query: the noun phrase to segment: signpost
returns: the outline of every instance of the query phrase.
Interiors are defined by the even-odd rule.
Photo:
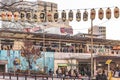
[[[108,59],[105,64],[109,65],[108,66],[108,74],[109,80],[111,80],[112,76],[112,74],[110,70],[110,63],[113,61],[109,59]]]

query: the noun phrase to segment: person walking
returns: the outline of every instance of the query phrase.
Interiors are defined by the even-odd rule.
[[[52,76],[53,74],[53,72],[51,68],[49,71],[49,75]]]
[[[104,69],[102,73],[102,77],[103,79],[101,80],[107,80],[107,74],[106,76],[105,71]]]
[[[107,80],[107,76],[105,75],[105,71],[103,69],[103,71],[100,69],[99,69],[96,76],[96,80]]]

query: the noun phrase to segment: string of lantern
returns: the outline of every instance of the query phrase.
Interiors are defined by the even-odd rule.
[[[15,22],[19,21],[24,22],[24,21],[33,22],[47,22],[45,21],[52,22],[57,22],[60,17],[59,16],[60,12],[58,12],[58,10],[53,11],[55,10],[50,11],[52,10],[44,11],[46,10],[36,11],[38,10],[32,11],[23,11],[25,10],[17,11],[11,11],[3,10],[1,11],[0,12],[0,16],[2,21],[17,21]],[[91,9],[90,8],[90,12],[89,14],[86,8],[83,13],[83,17],[80,16],[82,16],[81,14],[81,10],[79,9],[77,10],[75,15],[76,21],[80,22],[83,18],[83,21],[88,21],[90,15],[90,19],[93,20],[96,18],[96,12],[95,8]],[[111,9],[109,6],[104,12],[103,8],[99,8],[98,11],[98,18],[101,20],[106,17],[106,19],[109,19],[107,20],[111,19],[112,13]],[[73,10],[69,10],[67,14],[66,10],[62,10],[61,13],[61,18],[64,23],[66,20],[73,21],[74,17],[74,13]],[[114,7],[113,14],[115,18],[119,18],[120,12],[118,7]],[[68,19],[67,17],[68,15]]]

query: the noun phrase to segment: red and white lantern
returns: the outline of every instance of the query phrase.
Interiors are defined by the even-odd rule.
[[[7,16],[5,11],[2,11],[1,14],[1,18],[3,21],[7,19],[6,18]]]
[[[66,13],[64,9],[61,14],[62,18],[62,21],[65,22],[66,20]]]
[[[12,20],[12,13],[13,12],[9,11],[7,13],[7,20],[10,21]]]
[[[112,9],[108,8],[106,10],[106,18],[109,19],[111,18],[111,10]]]
[[[58,20],[59,15],[57,9],[54,14],[54,21],[57,22]]]
[[[26,18],[28,22],[30,22],[32,18],[32,14],[29,10],[27,13],[26,11]]]
[[[20,14],[20,19],[22,22],[25,21],[26,17],[24,16],[27,14],[23,11],[21,11]]]
[[[85,10],[83,14],[83,21],[87,21],[88,19],[88,12]]]
[[[101,21],[104,17],[104,12],[102,8],[101,7],[98,11],[98,17]]]
[[[47,16],[48,22],[52,22],[52,13],[50,9],[47,14]]]
[[[119,9],[120,8],[116,7],[114,9],[114,16],[115,18],[119,18],[120,12],[119,14]]]
[[[94,20],[96,15],[96,13],[95,9],[91,9],[90,16],[91,20]]]
[[[73,11],[71,9],[68,14],[68,20],[71,21],[73,20]]]
[[[35,22],[39,22],[39,19],[38,14],[40,14],[36,11],[34,11],[33,14],[33,21]]]
[[[45,22],[45,12],[42,10],[40,13],[40,20],[41,22]]]
[[[77,22],[81,21],[81,14],[80,10],[77,10],[76,17],[76,21],[79,21]]]
[[[14,21],[18,21],[19,19],[19,11],[18,13],[17,11],[13,13],[14,17]]]

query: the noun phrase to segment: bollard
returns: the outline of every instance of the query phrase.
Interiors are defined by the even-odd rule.
[[[25,73],[25,80],[27,80],[27,75]]]
[[[36,75],[35,73],[35,80],[37,80]]]
[[[63,80],[65,80],[65,77],[63,77]]]
[[[16,75],[17,79],[18,80],[19,80],[18,76],[18,72]]]
[[[62,80],[63,76],[62,78],[62,75],[60,75],[61,79]]]
[[[5,73],[3,71],[3,79],[5,79]]]
[[[53,73],[52,75],[52,80],[53,80]]]
[[[9,73],[9,79],[11,80],[11,73]]]

